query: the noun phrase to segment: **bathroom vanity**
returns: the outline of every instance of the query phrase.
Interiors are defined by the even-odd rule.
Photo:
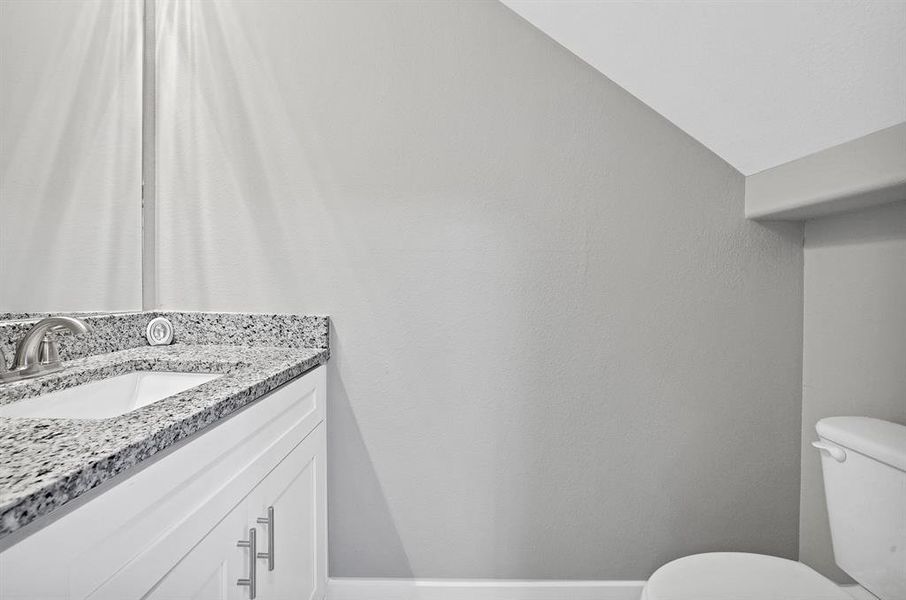
[[[325,363],[328,357],[326,319],[280,315],[215,315],[196,313],[166,313],[174,322],[178,345],[151,347],[131,330],[118,340],[79,341],[82,345],[131,347],[95,354],[71,340],[69,354],[88,354],[66,362],[61,372],[0,387],[0,600],[172,598],[322,598],[326,587]],[[154,382],[122,404],[123,385],[139,389],[142,377]],[[136,313],[125,320],[138,326],[155,315]],[[106,322],[97,322],[95,333],[114,337],[120,326],[105,334]],[[100,417],[85,395],[105,405]],[[40,405],[42,397],[50,400],[50,407]]]

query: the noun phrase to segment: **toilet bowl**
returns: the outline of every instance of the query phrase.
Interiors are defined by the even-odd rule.
[[[834,583],[801,563],[777,557],[757,554],[723,552],[687,556],[665,564],[652,575],[643,589],[641,600],[854,600]]]
[[[865,417],[832,417],[820,420],[816,427],[819,439],[812,444],[820,451],[835,562],[860,585],[865,597],[875,597],[881,600],[906,600],[906,499],[906,426]],[[644,587],[640,600],[853,600],[853,596],[804,564],[778,557],[744,553],[720,552],[687,556],[668,563],[655,572]]]

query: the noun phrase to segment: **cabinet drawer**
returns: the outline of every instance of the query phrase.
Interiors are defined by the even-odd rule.
[[[134,590],[159,579],[247,496],[252,489],[324,419],[325,368],[319,367],[281,387],[215,425],[152,458],[135,469],[89,493],[62,509],[63,516],[55,514],[28,527],[32,533],[0,554],[0,600],[42,600],[88,598],[106,581],[138,559],[145,565],[135,572]]]

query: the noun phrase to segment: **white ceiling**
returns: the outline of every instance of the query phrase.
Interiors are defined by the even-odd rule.
[[[502,0],[507,6],[715,152],[746,176],[901,122],[906,121],[906,0],[842,1],[754,1]]]

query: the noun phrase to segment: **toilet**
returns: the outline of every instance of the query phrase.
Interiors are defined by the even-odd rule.
[[[906,600],[906,427],[878,419],[863,417],[833,417],[823,419],[815,426],[820,440],[812,444],[820,451],[835,562],[859,584],[860,598],[877,598],[881,600]],[[640,600],[853,600],[854,596],[804,564],[777,557],[748,553],[716,552],[688,556],[669,562],[654,573],[644,587]]]

